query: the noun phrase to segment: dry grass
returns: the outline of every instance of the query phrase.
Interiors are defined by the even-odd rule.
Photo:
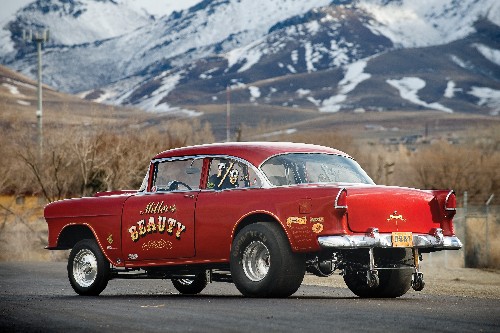
[[[43,203],[36,197],[29,197],[25,198],[21,197],[2,196],[0,199],[0,261],[51,261],[65,259],[67,255],[67,251],[48,251],[43,249],[47,244],[47,225],[43,218]]]

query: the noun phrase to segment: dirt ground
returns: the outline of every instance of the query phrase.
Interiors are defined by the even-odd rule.
[[[417,292],[410,289],[409,293],[420,293],[438,295],[449,295],[461,297],[471,297],[495,299],[500,299],[500,270],[494,269],[485,269],[463,268],[463,255],[462,251],[456,251],[447,253],[437,253],[430,255],[424,255],[424,259],[421,264],[421,270],[424,275],[425,287],[421,292]],[[327,278],[322,278],[311,275],[306,275],[304,282],[306,284],[332,286],[334,287],[347,288],[341,275],[335,274]]]

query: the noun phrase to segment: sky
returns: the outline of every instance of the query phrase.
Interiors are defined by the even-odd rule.
[[[146,8],[148,12],[157,16],[168,14],[174,10],[180,10],[188,8],[202,0],[131,0],[121,0],[132,3],[132,7],[141,8]],[[36,0],[0,0],[0,22],[3,22],[7,18],[11,16],[19,9]]]
[[[19,9],[29,3],[33,1],[34,0],[0,0],[0,22],[3,22],[6,18],[11,16],[13,14]]]

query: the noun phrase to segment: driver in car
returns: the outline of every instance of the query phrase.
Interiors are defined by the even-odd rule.
[[[210,176],[207,186],[208,188],[218,190],[231,188],[235,188],[239,187],[238,180],[239,175],[239,171],[235,168],[234,169],[235,164],[234,162],[230,162],[226,160],[221,160],[218,165],[218,169],[217,174]]]

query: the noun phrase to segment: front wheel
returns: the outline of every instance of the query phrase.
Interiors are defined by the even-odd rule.
[[[205,274],[199,274],[193,279],[171,279],[172,283],[176,290],[178,290],[181,294],[185,294],[192,295],[200,293],[207,285],[207,279]]]
[[[305,273],[305,257],[301,254],[293,253],[286,237],[280,227],[271,223],[256,223],[244,227],[236,236],[232,244],[230,261],[231,275],[236,286],[243,295],[251,297],[288,297],[297,291],[301,284]]]
[[[78,242],[73,248],[70,253],[67,266],[68,276],[71,286],[79,295],[86,296],[97,296],[106,288],[110,275],[110,266],[96,242],[90,239],[86,239]]]

